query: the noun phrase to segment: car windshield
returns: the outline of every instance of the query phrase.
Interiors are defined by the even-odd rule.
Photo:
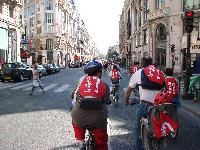
[[[13,63],[9,64],[4,64],[3,67],[5,69],[15,68],[16,65]]]

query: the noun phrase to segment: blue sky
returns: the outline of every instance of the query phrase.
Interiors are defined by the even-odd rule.
[[[75,3],[77,7],[78,12],[80,13],[81,19],[83,19],[89,32],[101,53],[106,54],[109,47],[113,45],[118,44],[119,38],[119,20],[124,0],[75,0]]]

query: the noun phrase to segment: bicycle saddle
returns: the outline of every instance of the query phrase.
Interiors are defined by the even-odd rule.
[[[96,127],[90,126],[85,126],[84,128],[89,131],[91,131],[95,129],[96,129]]]

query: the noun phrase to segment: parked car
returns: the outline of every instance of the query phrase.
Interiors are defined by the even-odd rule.
[[[6,80],[23,81],[25,77],[26,78],[32,79],[33,75],[32,73],[32,69],[30,68],[25,64],[18,62],[14,63],[4,63],[2,66],[2,70],[0,74],[1,82],[3,82]]]
[[[52,64],[52,65],[54,68],[56,73],[60,71],[60,66],[56,64]]]
[[[47,74],[47,72],[44,66],[40,65],[38,65],[37,67],[38,73],[39,71],[40,76],[46,76]]]
[[[80,66],[81,65],[77,62],[73,62],[69,64],[69,68],[79,68]]]
[[[51,65],[53,64],[43,64],[41,65],[45,68],[48,75],[55,73],[55,70],[53,66]]]

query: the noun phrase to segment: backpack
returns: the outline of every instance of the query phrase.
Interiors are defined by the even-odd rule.
[[[145,68],[141,71],[141,86],[143,89],[156,90],[161,90],[164,86],[165,79],[164,74],[162,71],[152,65],[149,66]]]

